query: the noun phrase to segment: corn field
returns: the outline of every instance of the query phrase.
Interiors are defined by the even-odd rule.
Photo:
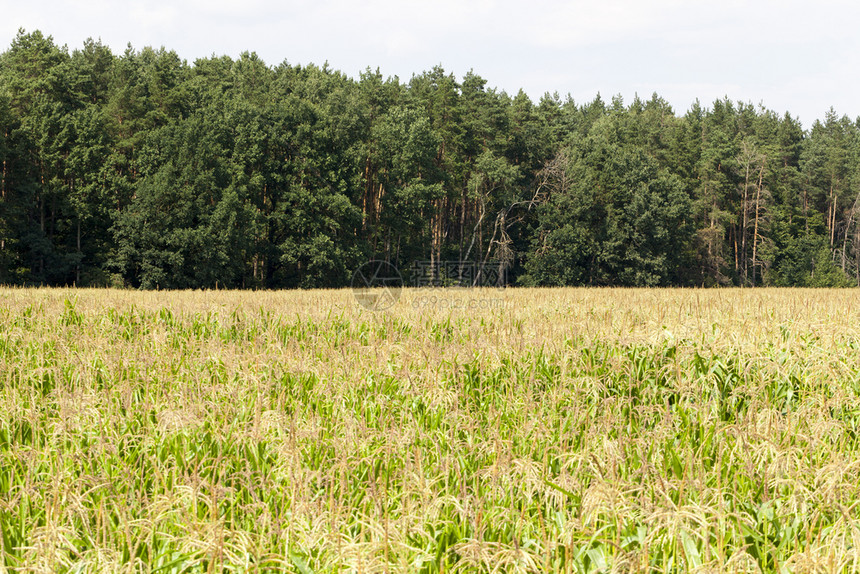
[[[432,291],[408,288],[389,310],[372,312],[359,305],[349,290],[288,292],[135,292],[112,290],[0,289],[0,572],[302,572],[859,572],[860,560],[860,301],[857,290],[689,290],[533,289]]]

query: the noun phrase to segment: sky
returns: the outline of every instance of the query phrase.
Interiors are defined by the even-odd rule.
[[[19,29],[40,30],[71,50],[81,47],[87,38],[99,39],[120,54],[131,44],[135,49],[165,46],[190,63],[201,57],[256,52],[268,65],[325,63],[354,77],[368,67],[403,80],[439,65],[460,78],[470,70],[487,80],[488,86],[514,94],[522,89],[535,101],[548,92],[583,103],[593,100],[598,93],[606,100],[619,94],[627,104],[637,95],[647,100],[656,91],[680,116],[697,100],[705,107],[724,97],[793,115],[807,128],[830,109],[854,119],[860,116],[860,2],[841,0],[772,0],[603,0],[595,1],[415,0],[125,0],[0,0],[0,50],[7,50]]]

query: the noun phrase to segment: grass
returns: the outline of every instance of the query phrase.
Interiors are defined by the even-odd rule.
[[[0,572],[860,572],[860,301],[857,290],[407,290],[391,310],[374,313],[359,307],[349,291],[266,293],[0,289]]]

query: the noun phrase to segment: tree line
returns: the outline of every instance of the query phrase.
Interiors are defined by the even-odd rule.
[[[116,285],[146,288],[302,288],[347,286],[355,269],[371,259],[390,261],[407,274],[414,263],[458,262],[499,268],[508,284],[624,286],[847,286],[860,284],[860,122],[829,111],[807,131],[792,116],[724,98],[679,115],[658,95],[625,104],[620,97],[583,102],[548,94],[535,103],[522,91],[511,97],[471,71],[459,80],[438,66],[404,82],[367,69],[357,80],[326,66],[267,65],[253,53],[198,59],[191,66],[171,50],[129,47],[122,55],[93,40],[70,52],[39,32],[20,32],[0,58],[0,285]]]

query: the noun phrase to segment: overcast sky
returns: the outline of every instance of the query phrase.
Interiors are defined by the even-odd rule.
[[[145,46],[171,48],[190,63],[199,57],[254,51],[271,66],[286,60],[292,64],[325,63],[354,77],[367,66],[403,80],[439,64],[459,78],[471,68],[490,85],[514,94],[522,87],[535,101],[548,91],[571,96],[580,103],[592,100],[598,92],[607,100],[618,93],[629,103],[635,93],[646,99],[656,91],[682,115],[697,97],[704,106],[723,96],[799,116],[805,128],[831,108],[854,119],[860,114],[860,2],[844,0],[752,0],[629,0],[569,1],[534,0],[530,3],[507,0],[280,0],[131,0],[123,3],[106,0],[0,0],[0,44],[7,49],[19,28],[38,29],[74,50],[88,37],[99,39],[120,54],[130,42],[137,50]]]

